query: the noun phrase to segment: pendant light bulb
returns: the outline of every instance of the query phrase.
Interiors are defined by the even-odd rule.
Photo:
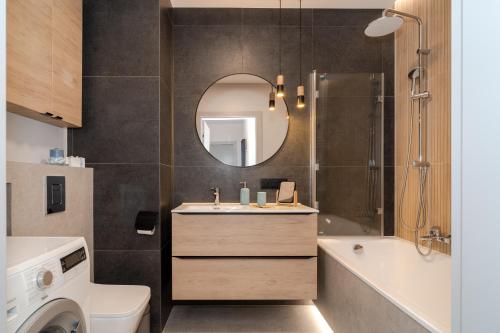
[[[276,96],[280,97],[284,97],[285,95],[284,77],[282,74],[279,74],[277,77],[277,91]]]
[[[299,85],[297,88],[297,108],[301,109],[305,107],[305,102],[304,87],[303,85]]]
[[[271,91],[269,95],[269,110],[271,111],[275,111],[275,95],[274,91]]]

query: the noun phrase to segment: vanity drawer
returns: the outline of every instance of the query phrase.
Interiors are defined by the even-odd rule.
[[[237,214],[173,214],[172,227],[172,256],[317,256],[317,214]]]
[[[173,300],[180,300],[303,300],[316,299],[317,293],[317,258],[277,259],[245,258],[218,258],[214,259],[202,258],[179,258],[173,257],[172,262],[173,286]]]

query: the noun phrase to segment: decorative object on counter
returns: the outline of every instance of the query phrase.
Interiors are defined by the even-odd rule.
[[[54,148],[49,150],[49,159],[45,163],[52,165],[57,165],[73,167],[78,167],[85,168],[85,158],[76,156],[70,156],[64,157],[64,150],[59,148]]]
[[[65,158],[65,165],[69,166],[70,167],[79,167],[84,168],[85,166],[85,158],[76,156],[70,156]]]
[[[65,161],[64,150],[59,148],[52,148],[54,149],[50,149],[49,156],[48,164],[60,165],[64,165],[65,163]]]
[[[239,183],[243,185],[243,186],[240,190],[240,204],[243,205],[249,205],[250,201],[250,191],[248,187],[247,188],[247,183],[248,182],[244,181]]]
[[[260,207],[265,207],[266,205],[266,192],[257,192],[257,205]]]
[[[283,182],[280,184],[280,188],[277,192],[276,197],[276,203],[280,205],[281,204],[286,204],[296,206],[298,205],[298,193],[295,189],[296,187],[296,183],[294,182]]]
[[[295,182],[281,182],[280,186],[277,199],[278,203],[292,203],[293,201],[293,197],[296,185]]]
[[[158,214],[157,212],[147,211],[139,211],[139,212],[136,217],[135,226],[137,233],[143,235],[154,235],[155,231],[155,227],[157,223],[158,218]]]

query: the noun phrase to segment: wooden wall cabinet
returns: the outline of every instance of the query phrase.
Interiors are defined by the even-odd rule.
[[[81,127],[82,123],[82,0],[8,0],[7,7],[7,110],[31,118],[61,127]]]
[[[174,300],[305,300],[316,299],[317,293],[317,214],[182,214],[174,213],[172,220],[172,276],[173,286],[172,293]]]

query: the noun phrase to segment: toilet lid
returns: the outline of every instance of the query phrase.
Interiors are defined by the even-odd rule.
[[[91,284],[90,303],[90,317],[127,317],[138,313],[144,311],[150,299],[150,288],[146,286],[132,285],[113,285]]]

